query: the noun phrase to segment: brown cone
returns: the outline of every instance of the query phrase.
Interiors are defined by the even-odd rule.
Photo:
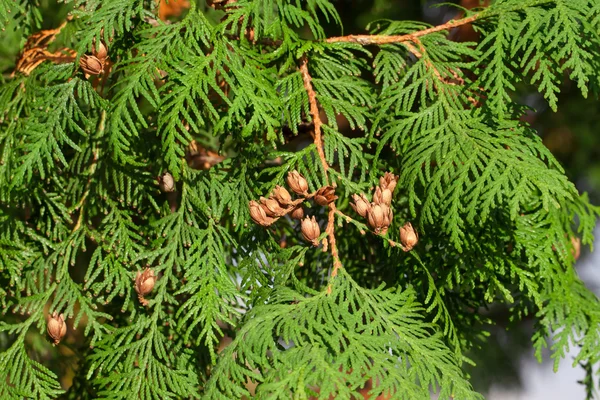
[[[418,234],[409,221],[405,225],[400,228],[400,241],[404,247],[405,251],[409,251],[413,249],[417,245],[419,238]]]
[[[362,217],[366,217],[371,207],[370,203],[364,194],[358,195],[359,194],[355,194],[351,196],[353,197],[354,203],[350,203],[351,207]]]
[[[318,224],[314,216],[310,217],[307,217],[302,220],[301,225],[301,231],[303,236],[306,241],[311,242],[315,246],[319,245],[318,237],[320,236],[320,229]]]
[[[326,186],[319,189],[315,194],[314,199],[316,203],[322,206],[326,206],[338,198],[335,194],[335,189],[331,186]]]
[[[142,272],[138,271],[136,276],[135,283],[135,289],[138,294],[138,297],[142,305],[147,305],[148,301],[144,297],[150,293],[153,290],[157,277],[155,277],[153,269],[147,268]]]
[[[274,222],[273,218],[267,216],[265,211],[263,207],[259,203],[255,201],[249,201],[249,207],[250,215],[254,222],[264,227],[270,226]]]
[[[285,206],[289,205],[292,201],[292,199],[290,193],[284,188],[278,185],[274,188],[272,196],[280,205]]]
[[[64,314],[57,315],[55,311],[47,320],[47,330],[48,334],[52,339],[55,345],[59,344],[66,334],[67,330],[66,324],[64,320]]]
[[[286,180],[290,189],[299,195],[306,195],[308,192],[308,182],[301,174],[294,170],[288,173]]]

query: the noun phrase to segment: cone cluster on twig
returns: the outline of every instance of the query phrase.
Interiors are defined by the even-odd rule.
[[[373,201],[369,202],[368,198],[363,194],[355,194],[352,196],[354,203],[351,203],[352,208],[361,216],[367,219],[368,225],[378,234],[385,235],[393,219],[393,213],[391,207],[392,196],[397,183],[397,177],[390,173],[386,173],[379,181],[379,186],[376,187],[373,196]]]
[[[338,198],[335,194],[335,188],[331,186],[325,186],[310,194],[307,180],[297,171],[290,171],[286,177],[286,181],[289,188],[298,198],[294,199],[288,190],[281,186],[275,186],[274,190],[268,198],[260,197],[259,201],[249,201],[250,216],[255,223],[264,227],[268,227],[280,218],[287,215],[294,219],[301,220],[301,232],[304,239],[315,246],[319,246],[320,227],[314,216],[312,217],[305,216],[302,204],[304,201],[312,199],[317,204],[323,206],[327,206]]]
[[[393,213],[391,208],[391,204],[394,190],[397,184],[397,177],[387,171],[379,180],[379,184],[375,189],[373,195],[373,201],[370,203],[365,194],[354,194],[352,197],[354,203],[350,203],[351,207],[362,217],[367,219],[368,224],[376,234],[385,235],[387,232],[393,220]],[[409,221],[404,226],[400,228],[400,240],[405,251],[409,251],[413,249],[418,242],[418,234]]]

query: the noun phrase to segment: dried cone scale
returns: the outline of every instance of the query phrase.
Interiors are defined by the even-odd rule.
[[[405,251],[409,251],[413,249],[417,244],[419,239],[418,234],[409,221],[405,225],[400,228],[400,240],[403,246]]]
[[[138,271],[136,276],[135,283],[135,289],[138,294],[138,297],[141,304],[145,306],[148,305],[148,301],[144,298],[153,290],[157,277],[155,277],[153,269],[147,268],[142,272]]]
[[[103,41],[100,41],[100,43],[97,47],[95,38],[93,41],[92,48],[92,55],[98,59],[102,62],[106,59],[108,54],[106,45],[105,45]]]
[[[52,339],[55,345],[59,344],[66,334],[67,330],[66,321],[65,323],[63,314],[58,315],[55,311],[47,320],[47,330],[48,334]]]

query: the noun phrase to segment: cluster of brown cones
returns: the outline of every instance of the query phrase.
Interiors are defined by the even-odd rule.
[[[367,219],[369,226],[378,234],[385,235],[393,219],[393,213],[391,207],[392,195],[397,183],[397,177],[390,173],[386,172],[384,176],[380,178],[380,184],[375,190],[371,203],[364,194],[359,195],[355,193],[352,197],[355,203],[351,203],[352,208],[361,216]]]
[[[304,211],[301,204],[306,200],[312,199],[317,204],[323,206],[327,206],[338,198],[335,194],[335,189],[331,186],[326,186],[319,189],[313,193],[308,193],[308,182],[298,171],[292,171],[288,173],[286,180],[289,187],[299,198],[294,200],[288,190],[281,186],[275,186],[274,190],[269,198],[260,197],[259,202],[253,200],[249,202],[250,215],[254,222],[264,227],[268,227],[281,217],[288,215],[292,218],[302,220],[301,225],[301,231],[305,240],[311,243],[315,246],[319,246],[320,229],[315,217],[304,217]]]
[[[394,190],[397,184],[397,177],[387,171],[379,180],[379,184],[375,189],[373,196],[373,201],[369,202],[368,198],[363,194],[355,194],[352,196],[354,203],[351,203],[352,208],[361,216],[367,219],[368,224],[376,234],[385,235],[387,232],[393,220],[393,213],[391,208],[391,204]],[[400,239],[405,251],[410,251],[418,242],[418,234],[408,221],[400,230]]]

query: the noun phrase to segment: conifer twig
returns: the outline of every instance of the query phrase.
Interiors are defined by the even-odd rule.
[[[334,43],[345,42],[358,43],[362,45],[366,45],[375,44],[379,45],[384,44],[399,43],[411,41],[414,42],[420,37],[429,34],[450,29],[471,23],[478,19],[483,13],[478,13],[468,17],[456,20],[452,20],[444,24],[436,26],[408,34],[400,35],[353,35],[334,37],[330,37],[324,41],[328,43]]]
[[[99,150],[96,146],[92,151],[92,159],[91,164],[89,168],[88,174],[88,178],[86,184],[85,190],[80,200],[73,209],[73,211],[79,209],[79,214],[77,222],[72,231],[72,232],[76,232],[81,227],[83,216],[85,201],[90,192],[91,186],[92,178],[97,166],[97,162],[99,158]],[[96,134],[102,134],[105,128],[106,116],[106,110],[102,110],[100,114],[100,119],[97,127]]]
[[[367,227],[367,229],[366,230],[374,235],[379,237],[385,240],[393,247],[397,247],[406,252],[407,251],[403,245],[382,235],[375,232]],[[341,211],[336,209],[335,212],[336,213],[343,218],[349,223],[351,222],[355,224],[356,225],[366,225],[361,222],[354,219]],[[364,230],[361,230],[361,233],[364,234]]]
[[[308,70],[308,61],[306,57],[302,57],[300,66],[300,70],[303,80],[305,89],[308,95],[309,103],[314,126],[314,141],[320,160],[325,172],[325,181],[328,183],[327,171],[329,167],[324,154],[321,128],[322,122],[319,115],[319,111],[315,92],[312,85],[312,79]]]

